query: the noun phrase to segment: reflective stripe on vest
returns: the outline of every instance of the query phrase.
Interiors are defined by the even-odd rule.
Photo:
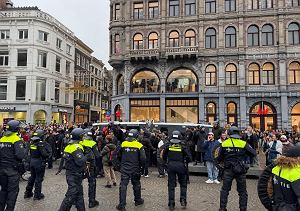
[[[182,150],[181,146],[171,146],[170,148],[169,146],[169,151],[181,152]]]
[[[37,150],[37,146],[33,144],[31,146],[30,144],[30,149],[35,150]]]
[[[82,144],[81,145],[86,147],[93,148],[94,145],[95,147],[96,143],[96,142],[92,140],[84,140],[82,141],[78,144]]]
[[[71,154],[75,151],[79,149],[82,149],[80,150],[84,151],[83,146],[79,144],[70,144],[66,146],[64,150],[64,152]]]
[[[293,168],[283,168],[279,166],[275,166],[272,170],[272,173],[277,176],[290,182],[294,182],[300,179],[300,165]]]
[[[239,139],[232,138],[228,139],[223,142],[222,143],[222,147],[225,148],[245,148],[246,144],[246,142],[240,139]]]
[[[143,146],[140,142],[136,141],[129,141],[131,142],[127,141],[124,141],[121,146],[123,148],[134,148],[141,149]]]
[[[21,141],[20,137],[16,134],[18,133],[14,133],[9,136],[3,136],[0,140],[0,142],[5,143],[11,143],[13,144],[18,141]]]

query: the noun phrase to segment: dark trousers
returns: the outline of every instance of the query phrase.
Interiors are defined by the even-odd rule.
[[[74,173],[68,173],[67,171],[66,177],[68,188],[67,192],[59,210],[60,211],[69,211],[74,203],[78,211],[85,211],[85,208],[83,194],[82,179],[83,175],[82,174]]]
[[[43,165],[36,165],[38,166],[31,165],[30,170],[31,175],[29,178],[28,183],[26,188],[26,192],[31,193],[33,189],[34,185],[35,187],[34,193],[35,197],[37,197],[41,196],[42,188],[42,184],[45,172],[45,166]]]
[[[196,155],[196,160],[195,158],[196,163],[199,162],[200,163],[204,163],[204,156],[205,152],[198,152],[197,150]]]
[[[141,196],[141,192],[140,173],[135,173],[129,174],[122,172],[121,174],[121,178],[119,190],[119,204],[121,208],[124,208],[126,205],[127,187],[129,183],[130,179],[133,186],[134,200],[135,202],[139,202],[142,200]]]
[[[148,175],[149,174],[148,167],[149,169],[150,155],[150,151],[146,151],[146,161],[144,165],[142,166],[141,173],[143,175]]]
[[[48,165],[48,169],[52,169],[53,167],[53,157],[51,154],[51,158],[50,156],[47,161]]]
[[[180,185],[180,201],[186,201],[187,197],[187,170],[183,163],[179,162],[170,162],[168,165],[168,183],[169,205],[175,205],[175,194],[176,180],[176,176],[178,177],[178,181]]]
[[[159,175],[165,175],[166,167],[165,163],[161,158],[157,158],[157,166]]]
[[[235,175],[232,171],[231,169],[225,169],[224,171],[223,180],[223,184],[220,195],[220,211],[226,211],[226,208],[228,200],[228,196],[231,189],[233,179],[236,179],[237,185],[237,189],[239,196],[239,203],[240,211],[245,211],[247,210],[247,206],[248,196],[246,186],[246,174]]]
[[[14,174],[0,173],[0,211],[12,211],[14,210],[16,201],[18,196],[19,190],[19,180],[20,178],[18,173],[16,172],[12,173]]]
[[[100,158],[96,158],[96,176],[101,175],[99,174],[103,174],[103,168],[102,157],[98,157]]]
[[[91,203],[95,202],[96,194],[96,173],[94,168],[93,172],[91,172],[89,177],[88,178],[88,191],[89,203]]]

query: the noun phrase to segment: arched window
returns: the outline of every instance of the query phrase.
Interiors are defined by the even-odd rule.
[[[177,69],[171,72],[167,79],[167,84],[166,91],[169,92],[197,92],[197,78],[194,72],[191,70],[183,68],[179,68],[181,69]]]
[[[206,41],[204,42],[206,43],[205,46],[207,48],[216,48],[216,30],[213,28],[209,28],[206,30],[205,37]]]
[[[262,27],[262,45],[265,46],[270,46],[274,44],[273,26],[271,24],[267,24]]]
[[[292,122],[291,124],[294,132],[299,132],[300,130],[299,131],[300,127],[300,103],[299,103],[297,104],[296,104],[293,108],[291,112],[291,118]]]
[[[235,124],[237,127],[237,107],[236,103],[232,102],[229,102],[227,105],[227,123],[230,124]]]
[[[262,81],[264,85],[273,85],[275,82],[275,78],[274,65],[271,63],[265,63],[263,66],[263,70]]]
[[[225,47],[228,48],[232,47],[236,47],[236,29],[234,27],[230,26],[231,27],[227,27],[225,31]]]
[[[237,67],[233,64],[228,64],[226,67],[225,71],[226,73],[226,85],[236,85],[237,83]]]
[[[196,36],[194,30],[187,30],[185,34],[185,46],[196,46]]]
[[[291,23],[290,25],[289,23],[288,30],[288,36],[289,44],[292,45],[299,44],[299,40],[300,34],[299,24],[297,23]]]
[[[179,47],[179,33],[176,31],[172,31],[171,33],[170,31],[169,38],[169,47]]]
[[[206,67],[205,76],[205,82],[206,86],[216,86],[216,67],[213,65],[209,65]]]
[[[289,66],[289,72],[290,84],[299,84],[300,82],[300,64],[297,62],[292,62]]]
[[[114,53],[118,55],[120,52],[120,35],[119,34],[115,34],[115,38],[114,49]]]
[[[134,93],[150,93],[159,92],[160,86],[160,81],[158,77],[153,71],[147,70],[142,70],[144,71],[140,71],[134,75],[131,81],[131,92]]]
[[[248,81],[249,85],[259,85],[260,83],[260,68],[258,64],[254,63],[253,63],[249,65],[248,76]]]
[[[277,115],[275,107],[271,104],[263,101],[255,103],[250,109],[249,112],[250,125],[255,129],[259,129],[262,131],[267,131],[265,130],[271,131],[277,128]]]
[[[212,102],[209,102],[206,107],[206,111],[207,115],[206,113],[207,118],[207,122],[213,124],[215,120],[216,122],[217,118],[217,115],[216,104]]]
[[[141,34],[135,34],[134,37],[133,49],[136,50],[143,49],[143,35]]]
[[[148,39],[148,48],[151,49],[157,49],[158,47],[158,34],[154,32],[152,33],[150,33]]]
[[[247,33],[248,31],[248,46],[259,46],[259,29],[256,25],[252,25],[250,26],[249,27]]]
[[[125,86],[124,83],[124,76],[122,75],[120,75],[117,81],[117,95],[121,95],[124,94],[124,90]]]

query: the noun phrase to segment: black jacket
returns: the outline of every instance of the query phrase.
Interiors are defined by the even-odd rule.
[[[121,164],[121,173],[129,174],[140,173],[140,168],[145,164],[146,160],[146,156],[145,151],[143,145],[136,140],[131,140],[133,141],[125,141],[121,144],[121,148],[118,152],[118,159],[120,160]]]

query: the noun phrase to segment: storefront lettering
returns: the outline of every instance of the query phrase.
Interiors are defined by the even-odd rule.
[[[16,107],[0,107],[0,111],[15,111],[16,109]]]

